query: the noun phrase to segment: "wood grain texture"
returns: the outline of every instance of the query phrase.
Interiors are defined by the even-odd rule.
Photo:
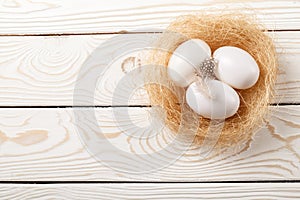
[[[282,106],[280,107],[273,107],[270,122],[260,130],[249,144],[241,145],[234,148],[230,148],[220,154],[211,153],[204,156],[200,146],[192,146],[180,157],[152,172],[137,173],[127,170],[131,163],[123,159],[115,160],[121,150],[128,153],[134,157],[143,154],[151,155],[166,147],[172,140],[172,134],[165,128],[155,130],[151,125],[157,120],[156,111],[150,108],[95,108],[95,115],[97,120],[93,122],[85,112],[90,108],[75,108],[81,111],[79,117],[80,123],[76,121],[72,109],[56,109],[52,108],[44,109],[26,109],[8,108],[0,110],[1,133],[0,138],[0,181],[7,181],[106,181],[191,181],[230,181],[235,180],[239,181],[258,180],[300,180],[300,153],[299,149],[300,141],[300,106]],[[83,130],[84,134],[92,133],[96,134],[103,133],[105,137],[116,149],[112,151],[99,145],[99,151],[110,156],[105,159],[98,161],[83,146],[82,139],[79,135],[79,130]],[[160,158],[167,160],[174,156],[174,152],[163,153]],[[120,169],[114,168],[115,164],[124,168]],[[143,133],[139,128],[145,128]],[[116,114],[119,118],[116,122]]]
[[[151,43],[159,34],[131,34],[122,36],[122,38],[114,41],[115,35],[75,36],[21,37],[0,37],[0,106],[51,106],[92,105],[87,99],[88,91],[95,89],[91,87],[83,87],[78,98],[79,100],[75,102],[73,97],[75,84],[78,77],[85,73],[93,73],[93,64],[83,71],[85,60],[100,46],[104,56],[97,57],[96,61],[100,63],[100,68],[103,68],[103,74],[99,72],[99,82],[96,87],[93,105],[113,105],[112,100],[115,93],[117,84],[126,77],[128,72],[135,68],[137,65],[135,58],[141,51],[126,53],[119,57],[117,51],[120,49],[124,49],[135,43],[139,45],[146,45]],[[279,57],[279,67],[280,71],[277,83],[277,93],[274,102],[279,103],[299,103],[300,97],[300,71],[298,66],[300,62],[300,32],[277,32],[270,34],[275,40]],[[124,97],[124,92],[129,91],[136,86],[135,80],[129,79],[125,85],[121,85],[121,90],[114,96],[115,104],[120,105],[148,105],[148,98],[145,91],[141,90],[135,93],[130,101]],[[133,40],[134,37],[144,38],[137,41]]]
[[[75,2],[70,0],[56,0],[51,2],[44,0],[39,1],[21,0],[2,0],[0,3],[0,34],[4,35],[7,34],[59,34],[68,33],[72,34],[77,33],[95,33],[127,31],[153,31],[159,28],[165,28],[175,18],[180,15],[191,13],[204,12],[227,12],[227,11],[256,14],[260,22],[270,29],[300,29],[300,2],[293,0],[265,1],[247,0],[242,2],[225,0],[212,1],[190,0],[184,2],[181,0],[156,0],[143,2],[136,0],[130,2],[119,0],[104,1],[92,0],[87,1],[81,0]]]
[[[130,184],[65,184],[43,185],[36,184],[32,185],[28,184],[14,184],[8,185],[0,184],[0,197],[19,200],[40,199],[72,199],[76,200],[105,199],[158,199],[162,200],[167,199],[219,199],[221,200],[226,199],[275,199],[299,199],[300,195],[300,183],[258,183],[254,184],[248,183],[204,183],[178,183],[170,184],[166,183],[156,184],[151,183],[137,184]]]
[[[134,158],[149,154],[151,163],[140,160],[146,166],[154,163],[154,153],[166,148],[174,140],[174,135],[158,120],[156,108],[144,107],[126,107],[128,105],[149,105],[145,90],[138,90],[129,102],[124,94],[137,84],[133,79],[120,87],[125,93],[115,92],[118,83],[128,75],[140,63],[136,56],[141,52],[133,52],[114,60],[120,50],[132,44],[125,39],[107,43],[101,48],[106,56],[99,62],[104,70],[95,90],[94,104],[87,100],[87,94],[95,88],[83,88],[74,103],[74,90],[77,78],[86,73],[93,72],[93,67],[81,71],[86,60],[96,48],[118,35],[126,35],[113,33],[132,33],[127,35],[140,35],[132,32],[155,32],[164,28],[179,15],[200,12],[225,12],[230,11],[256,14],[259,21],[269,29],[278,31],[269,33],[275,40],[279,57],[280,69],[276,87],[276,98],[273,103],[300,103],[300,71],[298,66],[300,62],[300,1],[265,1],[247,0],[242,2],[225,0],[211,1],[156,0],[144,2],[136,0],[130,2],[119,0],[104,1],[92,0],[87,1],[55,0],[0,0],[0,107],[13,107],[0,109],[0,181],[164,181],[177,182],[275,180],[300,180],[300,106],[290,106],[270,107],[272,111],[270,121],[266,123],[249,143],[226,149],[220,154],[213,152],[203,156],[202,147],[192,146],[177,158],[174,151],[161,152],[159,159],[170,162],[150,172],[134,173],[127,169],[136,164],[127,159],[115,159],[125,151]],[[235,198],[254,199],[300,199],[299,183],[140,183],[106,184],[95,184],[0,184],[0,199],[7,199],[188,199],[231,199]],[[107,149],[102,145],[96,146],[101,153],[108,156],[99,161],[83,143],[82,134],[86,136],[97,135],[102,132],[104,136],[100,141],[108,141],[115,149]],[[95,121],[92,120],[88,111],[93,107],[73,108],[12,108],[18,106],[92,106],[95,105],[109,108],[95,108]],[[153,34],[144,43],[149,43],[160,34]],[[137,172],[145,170],[141,165],[136,165]],[[109,107],[113,105],[121,105],[125,107]],[[181,147],[175,146],[176,151]]]

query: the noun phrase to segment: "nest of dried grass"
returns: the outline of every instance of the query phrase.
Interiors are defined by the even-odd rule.
[[[166,125],[176,134],[183,123],[189,129],[195,129],[196,143],[200,143],[206,140],[215,140],[216,135],[212,134],[207,134],[211,124],[211,120],[199,116],[188,108],[185,102],[185,90],[174,85],[169,79],[167,75],[166,70],[170,56],[177,46],[189,39],[198,38],[206,41],[213,51],[222,46],[235,46],[243,49],[250,53],[258,63],[260,70],[260,76],[256,85],[246,90],[237,90],[241,100],[241,104],[237,114],[225,120],[224,125],[217,139],[217,145],[224,147],[248,141],[253,135],[256,129],[260,127],[268,113],[268,106],[273,96],[275,82],[277,71],[277,57],[272,39],[266,34],[266,30],[251,17],[245,15],[235,14],[226,14],[222,15],[194,15],[182,16],[172,22],[164,33],[160,37],[155,45],[154,49],[149,55],[146,63],[156,66],[165,66],[161,68],[153,68],[148,71],[146,78],[160,82],[164,82],[164,85],[156,84],[149,84],[146,88],[152,105],[160,106],[164,111],[163,119]]]

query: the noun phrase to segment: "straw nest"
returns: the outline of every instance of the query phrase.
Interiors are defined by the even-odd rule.
[[[161,35],[155,44],[155,48],[148,54],[147,63],[153,67],[148,70],[146,78],[154,82],[146,86],[146,87],[152,106],[160,106],[164,112],[160,115],[169,129],[176,133],[184,134],[186,130],[192,130],[195,135],[196,143],[200,144],[204,141],[215,141],[218,146],[224,147],[249,141],[255,132],[255,130],[261,126],[268,113],[268,106],[273,96],[275,82],[277,71],[277,58],[274,45],[272,39],[266,34],[266,30],[251,17],[238,14],[225,14],[223,15],[194,15],[182,16],[178,18],[168,26],[167,30]],[[198,38],[206,41],[213,51],[222,46],[234,46],[245,50],[253,56],[259,65],[260,71],[259,81],[254,86],[245,90],[237,90],[241,103],[237,114],[227,119],[221,125],[221,122],[213,122],[196,114],[186,105],[185,98],[185,89],[176,87],[169,79],[166,71],[169,59],[176,47],[185,41],[193,38]],[[215,132],[211,131],[218,127]],[[162,67],[154,67],[155,66],[164,66]]]

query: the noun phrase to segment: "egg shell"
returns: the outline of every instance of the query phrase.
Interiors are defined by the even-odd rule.
[[[197,82],[192,83],[188,88],[186,92],[186,101],[187,103],[193,111],[206,118],[215,119],[224,119],[232,116],[236,113],[238,109],[240,104],[240,100],[238,94],[233,88],[226,84],[220,81],[216,80],[207,80],[205,86],[206,89],[200,88]]]
[[[193,82],[194,82],[196,77],[195,72],[195,68],[200,65],[203,61],[211,56],[211,52],[210,48],[207,43],[199,39],[192,39],[183,43],[176,48],[169,60],[168,65],[168,74],[171,80],[178,86],[182,87],[186,87]]]
[[[257,81],[259,77],[259,68],[254,58],[247,52],[242,49],[235,47],[229,46],[225,46],[217,49],[213,54],[214,59],[218,62],[217,67],[215,71],[215,74],[218,79],[237,89],[247,89],[253,86]]]

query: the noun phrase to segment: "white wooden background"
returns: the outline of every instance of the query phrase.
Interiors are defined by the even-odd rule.
[[[242,1],[210,0],[153,0],[149,1],[101,0],[0,0],[0,170],[0,199],[50,199],[54,198],[65,199],[138,199],[145,198],[164,199],[207,198],[286,199],[300,197],[300,38],[300,0],[267,1],[249,0]],[[83,147],[77,134],[72,109],[74,85],[80,68],[85,60],[100,44],[119,34],[147,34],[158,35],[156,28],[165,28],[172,19],[182,14],[202,12],[224,12],[229,11],[255,13],[259,21],[270,30],[269,34],[274,38],[279,56],[280,73],[276,85],[276,98],[270,108],[272,112],[269,123],[262,127],[247,147],[202,159],[197,154],[197,149],[192,149],[170,166],[158,171],[141,175],[135,175],[115,171],[95,160]],[[112,92],[118,82],[125,74],[121,67],[122,57],[119,62],[114,63],[105,75],[103,84],[97,88],[95,99],[97,120],[101,123],[101,128],[112,142],[131,152],[151,152],[163,139],[159,137],[149,140],[140,141],[124,134],[115,123],[112,115],[113,109],[117,111],[123,107],[111,107]],[[141,125],[146,124],[153,118],[150,107],[144,107],[149,104],[146,95],[142,93],[130,102],[129,110],[133,119]],[[113,44],[105,48],[110,55],[120,44]],[[87,102],[81,101],[76,109],[89,109]],[[118,105],[125,106],[121,94]],[[124,118],[125,125],[130,119]],[[90,127],[96,127],[91,122]]]

